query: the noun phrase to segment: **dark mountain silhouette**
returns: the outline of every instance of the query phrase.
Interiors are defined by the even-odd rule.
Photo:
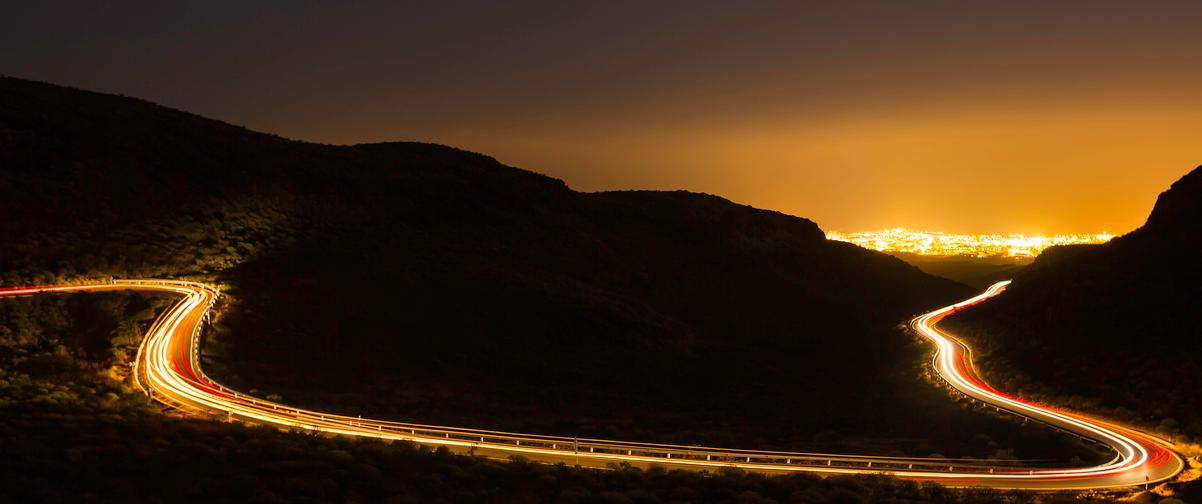
[[[707,472],[620,467],[606,471],[452,455],[448,450],[369,438],[329,437],[181,415],[167,415],[138,390],[111,378],[108,373],[120,370],[136,350],[136,342],[161,309],[173,302],[170,296],[117,292],[36,296],[0,299],[0,430],[0,503],[114,502],[584,502],[723,502],[752,493],[755,502],[791,502],[800,494],[815,502],[974,503],[1029,502],[1033,497],[1024,492],[956,492],[932,483],[919,484],[881,475],[820,476],[802,473],[774,477],[731,470]],[[100,345],[113,352],[95,353]]]
[[[994,378],[1034,394],[1051,394],[1075,407],[1110,410],[1115,415],[1169,432],[1202,439],[1202,271],[1198,253],[1202,248],[1202,166],[1177,181],[1160,195],[1144,227],[1102,245],[1058,247],[1047,250],[1017,277],[1005,295],[950,319],[966,335],[978,342],[985,367],[996,371]]]
[[[917,377],[926,347],[897,328],[911,315],[969,294],[967,287],[921,272],[894,257],[827,239],[810,220],[741,205],[710,195],[680,192],[577,193],[556,179],[503,165],[490,157],[436,145],[409,143],[333,146],[287,140],[132,99],[4,77],[0,85],[0,279],[9,286],[107,275],[215,278],[225,284],[228,302],[206,340],[206,368],[217,378],[254,393],[282,395],[289,402],[356,414],[549,433],[786,448],[866,450],[848,438],[868,437],[872,450],[985,455],[1013,445],[1018,456],[1045,457],[1026,448],[1054,446],[1046,434],[964,411]]]

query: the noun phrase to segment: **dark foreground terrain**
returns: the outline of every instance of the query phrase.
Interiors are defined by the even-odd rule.
[[[471,502],[657,503],[661,502],[802,503],[991,503],[1078,502],[1078,496],[1040,495],[1017,492],[960,491],[877,476],[820,478],[804,475],[771,478],[734,471],[715,474],[622,468],[606,471],[478,459],[397,443],[324,437],[225,423],[221,419],[183,418],[150,403],[122,379],[131,344],[169,299],[136,294],[108,293],[58,295],[0,299],[0,502],[28,503],[93,502]],[[1202,498],[1202,485],[1181,489],[1187,499]]]
[[[1144,226],[1107,244],[1051,248],[1015,277],[1013,285],[999,298],[948,319],[949,326],[973,342],[987,378],[1006,390],[1080,410],[1099,412],[1196,443],[1202,442],[1202,266],[1202,167],[1189,173],[1160,195]]]
[[[1055,434],[975,411],[921,380],[927,347],[898,328],[909,316],[968,295],[973,289],[923,272],[893,257],[825,239],[820,227],[805,219],[739,205],[714,196],[681,192],[576,193],[555,179],[503,165],[488,157],[441,146],[408,143],[332,146],[286,140],[131,99],[6,78],[0,80],[0,215],[0,284],[17,285],[120,275],[206,278],[224,283],[228,296],[218,324],[207,336],[205,364],[211,375],[238,388],[304,406],[366,416],[540,433],[759,448],[1062,460],[1099,456]]]
[[[299,405],[367,416],[529,432],[740,447],[1085,462],[1105,456],[1062,436],[981,411],[923,379],[928,348],[902,328],[910,316],[972,294],[968,286],[930,275],[887,255],[832,241],[810,220],[739,205],[714,196],[681,192],[576,193],[558,180],[500,164],[489,157],[440,146],[406,143],[332,147],[286,140],[131,99],[3,77],[0,96],[0,285],[28,285],[117,276],[190,277],[224,285],[219,321],[206,332],[205,369],[231,386]],[[453,457],[406,445],[324,438],[189,418],[150,405],[122,381],[131,350],[166,298],[108,294],[0,300],[0,501],[133,500],[379,501],[563,501],[1028,502],[1032,495],[961,493],[884,478],[771,478],[735,473],[714,475],[620,470],[601,472]],[[1167,413],[1147,413],[1156,422],[1189,428],[1189,407],[1159,402]],[[1184,391],[1186,367],[1155,383]]]

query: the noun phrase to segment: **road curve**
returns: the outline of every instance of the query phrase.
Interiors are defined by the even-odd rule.
[[[1053,426],[1111,448],[1116,456],[1104,465],[1079,468],[1047,468],[990,460],[911,458],[745,450],[536,435],[376,420],[305,410],[257,398],[225,387],[202,373],[199,356],[200,332],[218,293],[213,287],[200,283],[165,280],[118,280],[107,283],[0,289],[0,297],[57,292],[140,290],[176,293],[183,297],[156,321],[139,347],[133,378],[136,385],[155,400],[185,410],[225,416],[231,419],[334,434],[361,436],[445,446],[455,451],[494,457],[519,455],[535,461],[601,467],[614,463],[699,470],[733,467],[765,473],[809,472],[829,474],[891,474],[904,479],[935,481],[949,486],[1015,489],[1091,489],[1139,485],[1171,479],[1185,467],[1181,458],[1170,449],[1171,443],[1132,429],[1035,404],[998,392],[975,375],[968,346],[934,327],[943,317],[1000,293],[1009,282],[1000,282],[974,298],[916,317],[911,326],[937,346],[934,367],[951,386],[976,400]]]
[[[1003,281],[990,286],[984,293],[959,303],[930,312],[914,319],[911,324],[917,332],[934,343],[938,347],[933,363],[940,376],[954,388],[972,398],[1025,417],[1040,421],[1110,448],[1117,455],[1110,462],[1097,466],[1078,468],[1032,469],[1027,476],[1042,483],[1035,485],[1019,485],[1023,488],[1100,488],[1139,485],[1167,480],[1177,475],[1184,467],[1183,459],[1171,449],[1173,443],[1133,429],[1082,415],[1057,410],[1008,395],[990,386],[977,376],[971,358],[971,350],[961,341],[935,328],[936,324],[946,316],[981,302],[1004,291],[1011,281]]]

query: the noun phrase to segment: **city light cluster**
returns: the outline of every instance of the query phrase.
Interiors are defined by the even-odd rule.
[[[887,252],[902,252],[926,255],[959,255],[979,257],[1013,257],[1024,258],[1036,256],[1046,248],[1056,245],[1105,243],[1115,236],[1104,231],[1097,234],[1058,234],[1049,236],[1014,234],[947,234],[939,232],[915,231],[900,227],[878,231],[845,233],[831,231],[826,234],[828,239],[853,243],[866,248]]]

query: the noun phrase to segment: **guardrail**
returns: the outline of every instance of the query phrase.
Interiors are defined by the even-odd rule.
[[[234,391],[207,377],[199,367],[199,338],[204,316],[190,330],[190,349],[197,373],[207,382],[203,386],[216,388],[229,406],[218,408],[230,418],[255,423],[267,423],[308,430],[412,441],[421,444],[436,444],[561,455],[565,457],[588,457],[641,462],[714,466],[754,467],[760,469],[798,470],[803,468],[889,472],[910,471],[949,473],[1034,473],[1038,468],[1030,464],[1042,461],[864,456],[779,451],[743,450],[698,446],[646,443],[518,433],[367,419],[312,411],[292,407]],[[183,287],[204,290],[213,294],[204,307],[206,313],[213,306],[218,290],[210,285],[186,280],[135,279],[112,279],[110,284],[133,287],[144,286]],[[150,392],[152,398],[172,407],[205,410],[165,391]],[[241,408],[257,415],[251,416],[234,408]]]

